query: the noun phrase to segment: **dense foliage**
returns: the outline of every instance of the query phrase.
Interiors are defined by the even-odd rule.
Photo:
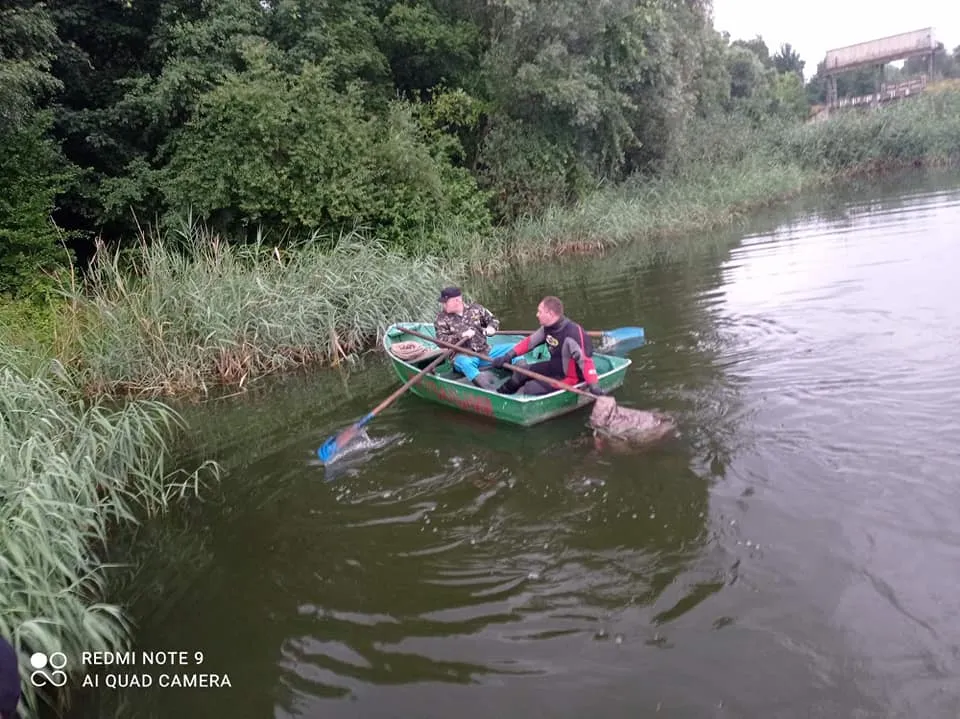
[[[733,42],[713,29],[709,1],[617,0],[598,4],[572,0],[366,0],[344,3],[291,0],[57,0],[47,3],[11,0],[0,11],[0,180],[6,190],[0,204],[0,294],[35,294],[49,271],[74,259],[85,265],[99,237],[116,247],[135,241],[144,225],[196,218],[236,240],[251,239],[261,230],[276,244],[312,234],[358,230],[407,252],[442,250],[443,227],[479,231],[582,198],[597,185],[664,171],[692,120],[727,116],[804,118],[823,90],[817,75],[804,89],[803,62],[789,45],[772,54],[760,38]],[[937,65],[946,76],[956,72],[952,55],[941,51]]]

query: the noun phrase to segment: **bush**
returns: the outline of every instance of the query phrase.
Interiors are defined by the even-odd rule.
[[[61,238],[50,217],[56,196],[68,179],[56,147],[45,135],[50,118],[41,114],[19,129],[0,130],[0,206],[0,295],[7,294],[30,298],[42,295],[50,285],[45,274],[67,263],[70,255],[59,245]]]
[[[435,245],[446,226],[462,223],[477,231],[489,226],[489,217],[470,174],[451,166],[440,149],[427,144],[407,104],[392,102],[385,118],[366,112],[360,93],[334,91],[331,80],[318,68],[306,66],[300,75],[289,75],[264,65],[255,65],[251,70],[231,76],[201,98],[195,120],[178,135],[171,161],[163,174],[166,197],[173,215],[190,208],[226,235],[242,235],[258,225],[300,237],[318,229],[336,233],[357,229],[383,240],[389,246],[411,251]]]
[[[515,221],[521,217],[540,214],[550,207],[565,205],[578,198],[570,181],[577,173],[576,160],[572,153],[566,152],[537,131],[521,121],[495,116],[483,141],[479,157],[479,179],[481,187],[490,192],[495,207],[496,219],[505,222]]]

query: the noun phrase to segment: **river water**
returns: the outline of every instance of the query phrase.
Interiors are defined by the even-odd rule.
[[[135,558],[143,564],[128,584],[138,619],[137,648],[203,651],[203,666],[178,669],[229,674],[231,688],[100,690],[89,716],[257,718],[611,716],[716,717],[960,717],[960,174],[917,174],[792,203],[738,227],[675,243],[658,263],[643,263],[629,251],[554,265],[483,286],[481,300],[501,315],[505,329],[530,329],[539,297],[557,293],[573,318],[590,328],[643,325],[649,342],[629,354],[634,362],[617,399],[625,407],[658,408],[679,418],[680,436],[655,449],[629,452],[594,442],[582,413],[523,430],[489,423],[406,396],[369,426],[378,445],[332,474],[311,460],[321,441],[356,420],[398,385],[387,365],[372,355],[358,368],[262,382],[247,395],[189,410],[191,452],[219,459],[226,469],[221,483],[201,502],[143,530]],[[159,668],[137,668],[157,680]]]

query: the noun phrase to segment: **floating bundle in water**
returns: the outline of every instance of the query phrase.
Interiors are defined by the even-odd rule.
[[[635,443],[642,444],[658,441],[671,433],[675,428],[675,424],[669,416],[662,413],[619,407],[613,397],[603,396],[596,399],[589,422],[593,428],[602,434]]]

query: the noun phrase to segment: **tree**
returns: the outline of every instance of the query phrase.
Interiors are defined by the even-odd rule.
[[[770,55],[768,47],[761,36],[757,35],[752,40],[737,40],[732,43],[733,47],[743,48],[752,51],[759,60],[763,67],[768,68],[774,67],[774,62]]]
[[[266,227],[302,236],[316,229],[349,230],[357,221],[391,244],[413,249],[432,243],[441,228],[459,223],[470,229],[483,229],[488,220],[481,196],[467,171],[454,168],[425,140],[406,103],[393,102],[384,118],[366,112],[360,89],[338,92],[331,68],[306,64],[299,74],[286,73],[260,57],[246,71],[230,73],[222,82],[199,98],[193,121],[174,138],[170,163],[160,172],[167,205],[175,209],[193,208],[197,216],[232,236],[243,237],[248,227],[263,223]]]
[[[739,43],[734,43],[727,51],[726,64],[730,77],[730,96],[732,100],[746,100],[756,95],[763,86],[766,79],[765,68],[761,60],[754,51]]]
[[[805,63],[789,43],[781,44],[779,51],[774,55],[773,60],[774,66],[779,73],[787,73],[792,72],[797,74],[802,80]]]
[[[17,294],[36,288],[46,270],[52,269],[67,258],[57,245],[60,235],[50,219],[56,195],[62,190],[67,177],[65,164],[49,134],[51,123],[50,113],[40,109],[62,84],[50,73],[58,42],[54,24],[44,5],[13,0],[0,10],[0,187],[4,188],[0,196],[0,293]]]
[[[62,85],[51,73],[51,67],[57,42],[56,29],[46,8],[41,4],[15,0],[5,3],[6,7],[0,8],[0,132],[10,132],[21,128],[30,121],[39,104]]]

